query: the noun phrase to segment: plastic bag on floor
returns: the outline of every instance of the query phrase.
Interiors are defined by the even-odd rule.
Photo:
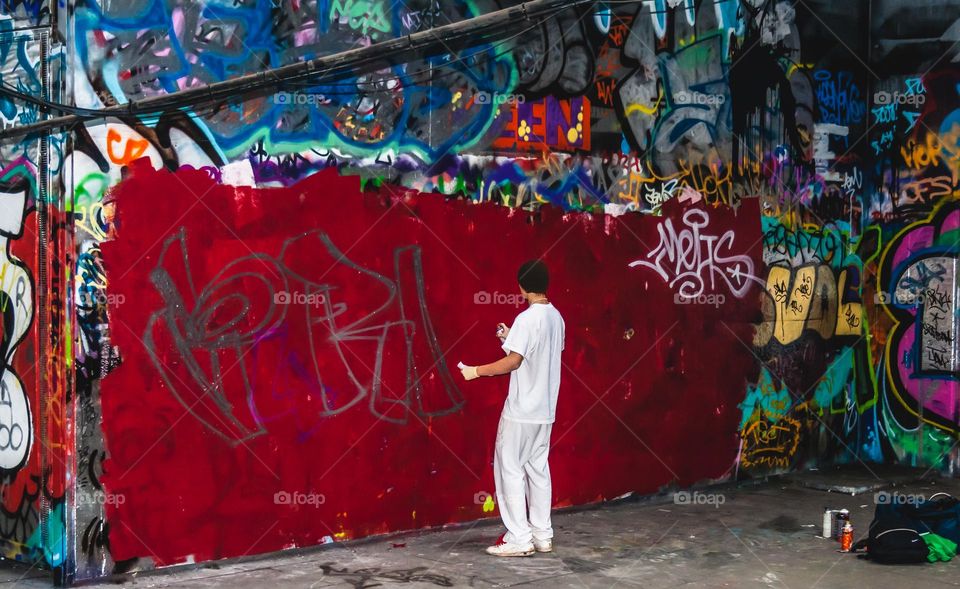
[[[949,561],[956,555],[958,545],[952,541],[948,539],[933,533],[925,533],[920,535],[927,545],[929,551],[927,558],[929,562],[945,561]]]

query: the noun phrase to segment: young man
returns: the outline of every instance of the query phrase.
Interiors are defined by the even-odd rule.
[[[552,489],[548,460],[551,431],[555,417],[561,373],[561,353],[564,347],[564,320],[546,296],[549,279],[546,265],[537,259],[523,263],[518,272],[518,279],[522,295],[528,303],[528,308],[519,314],[510,328],[502,323],[498,325],[497,335],[501,340],[505,357],[493,363],[479,366],[460,365],[464,378],[469,381],[478,377],[510,374],[509,391],[501,416],[495,448],[494,469],[498,506],[507,532],[486,552],[496,556],[528,556],[536,552],[551,552],[553,533],[551,522]]]

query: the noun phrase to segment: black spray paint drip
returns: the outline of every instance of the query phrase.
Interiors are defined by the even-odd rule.
[[[797,102],[785,72],[780,64],[780,59],[787,50],[761,45],[760,30],[752,24],[742,43],[737,45],[732,52],[729,78],[732,101],[732,128],[734,136],[733,162],[741,162],[741,144],[745,142],[751,117],[759,112],[761,138],[765,136],[767,100],[768,90],[775,89],[779,92],[780,111],[791,150],[792,161],[797,163],[806,161],[803,142],[798,127],[796,112]]]

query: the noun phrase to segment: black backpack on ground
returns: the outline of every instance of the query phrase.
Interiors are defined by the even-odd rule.
[[[868,559],[879,563],[892,564],[927,563],[928,548],[924,540],[914,527],[911,521],[900,517],[888,515],[879,515],[870,525],[868,538],[862,540],[853,546],[852,550],[856,551],[866,547]]]
[[[960,543],[960,500],[947,493],[937,493],[927,500],[900,506],[884,506],[885,509],[897,508],[896,514],[911,521],[914,529],[921,533],[932,532],[956,543]]]

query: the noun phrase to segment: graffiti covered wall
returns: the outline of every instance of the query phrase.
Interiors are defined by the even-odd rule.
[[[240,555],[483,517],[493,512],[489,467],[492,429],[503,399],[494,381],[468,388],[450,367],[486,348],[484,325],[517,313],[513,269],[524,257],[545,256],[552,268],[571,337],[556,446],[558,506],[739,476],[741,457],[764,451],[743,447],[740,422],[746,387],[761,378],[753,342],[767,284],[759,194],[772,156],[792,175],[791,159],[809,161],[816,99],[804,76],[779,61],[800,58],[796,16],[782,5],[730,2],[681,5],[653,2],[564,12],[508,40],[477,45],[455,55],[418,59],[333,84],[288,87],[223,108],[86,125],[69,153],[76,220],[75,296],[90,292],[97,304],[78,309],[75,363],[81,414],[101,428],[78,427],[78,492],[104,494],[76,509],[78,578],[151,566]],[[84,108],[101,108],[417,31],[498,9],[500,3],[423,1],[406,4],[306,2],[293,12],[262,3],[229,8],[215,3],[85,4],[75,11],[76,48],[71,67],[76,103]],[[763,48],[752,64],[771,75],[737,102],[731,67],[754,44]],[[765,102],[766,92],[780,92],[791,105],[787,116]],[[590,471],[602,484],[579,484]],[[152,176],[145,167],[177,172]],[[184,465],[201,479],[183,478]],[[410,447],[423,457],[411,465]]]
[[[554,270],[554,300],[567,319],[568,337],[554,456],[556,506],[839,462],[893,462],[954,470],[960,409],[957,391],[958,107],[955,29],[960,7],[946,0],[794,3],[782,0],[644,0],[588,6],[517,26],[517,32],[326,80],[305,80],[164,114],[94,119],[64,135],[0,145],[11,198],[0,207],[11,272],[1,283],[14,311],[3,316],[11,424],[56,440],[62,423],[72,424],[61,463],[71,485],[42,483],[52,459],[32,444],[4,459],[4,538],[31,546],[71,582],[151,566],[244,555],[491,516],[491,435],[503,395],[496,380],[463,384],[452,366],[493,352],[488,327],[518,312],[512,275],[520,261],[542,255]],[[423,31],[518,4],[514,0],[272,1],[85,0],[59,4],[0,3],[4,85],[28,94],[38,87],[38,63],[71,106],[95,111]],[[49,115],[35,103],[4,96],[0,108],[3,125],[24,125]],[[51,25],[58,41],[39,53],[34,38],[16,30]],[[17,510],[34,509],[26,526],[15,528]],[[50,262],[40,258],[44,241],[56,244]],[[56,559],[49,537],[66,543]]]
[[[59,171],[56,155],[62,139],[54,135],[41,137],[33,136],[0,145],[0,314],[3,323],[0,332],[0,532],[0,555],[6,558],[55,568],[63,566],[67,552],[66,514],[68,510],[66,482],[68,457],[66,411],[69,376],[65,362],[70,345],[66,335],[67,310],[59,260],[65,255],[66,220],[50,181]],[[4,88],[42,100],[57,100],[63,52],[52,43],[49,30],[34,28],[51,22],[47,3],[31,3],[6,3],[3,8],[8,16],[0,20],[0,83]],[[23,102],[6,95],[0,98],[0,130],[35,122],[47,116],[37,104]]]
[[[734,455],[737,383],[753,376],[753,361],[690,356],[685,344],[697,336],[721,349],[750,336],[750,305],[737,306],[733,300],[759,289],[753,274],[761,261],[742,247],[760,238],[755,215],[693,208],[664,219],[630,216],[607,220],[545,210],[539,219],[490,204],[447,203],[435,196],[360,191],[360,179],[325,171],[286,189],[234,190],[197,171],[172,173],[137,170],[116,190],[119,237],[102,245],[112,292],[126,300],[111,315],[112,334],[124,360],[103,382],[101,393],[108,458],[101,480],[107,490],[127,499],[108,508],[111,554],[118,559],[151,555],[158,564],[231,556],[476,518],[490,511],[485,498],[493,487],[490,463],[504,382],[491,379],[467,385],[450,370],[459,359],[497,355],[489,326],[518,312],[513,251],[544,251],[558,287],[551,297],[564,312],[571,341],[553,451],[558,505],[578,504],[642,489],[649,492],[674,480],[683,485],[724,476]],[[676,291],[726,293],[728,304],[694,307],[682,316],[673,311]],[[646,410],[643,390],[668,390],[689,408],[669,415]],[[704,458],[681,432],[690,428],[726,451]],[[697,244],[682,260],[667,257],[681,239]],[[205,192],[203,209],[183,218],[198,189]],[[636,435],[649,442],[652,453],[635,453]],[[722,322],[725,327],[701,334],[701,324]],[[659,253],[650,257],[642,244],[659,242]],[[600,485],[580,485],[584,477],[596,477]],[[335,220],[326,215],[331,206],[341,210]]]

